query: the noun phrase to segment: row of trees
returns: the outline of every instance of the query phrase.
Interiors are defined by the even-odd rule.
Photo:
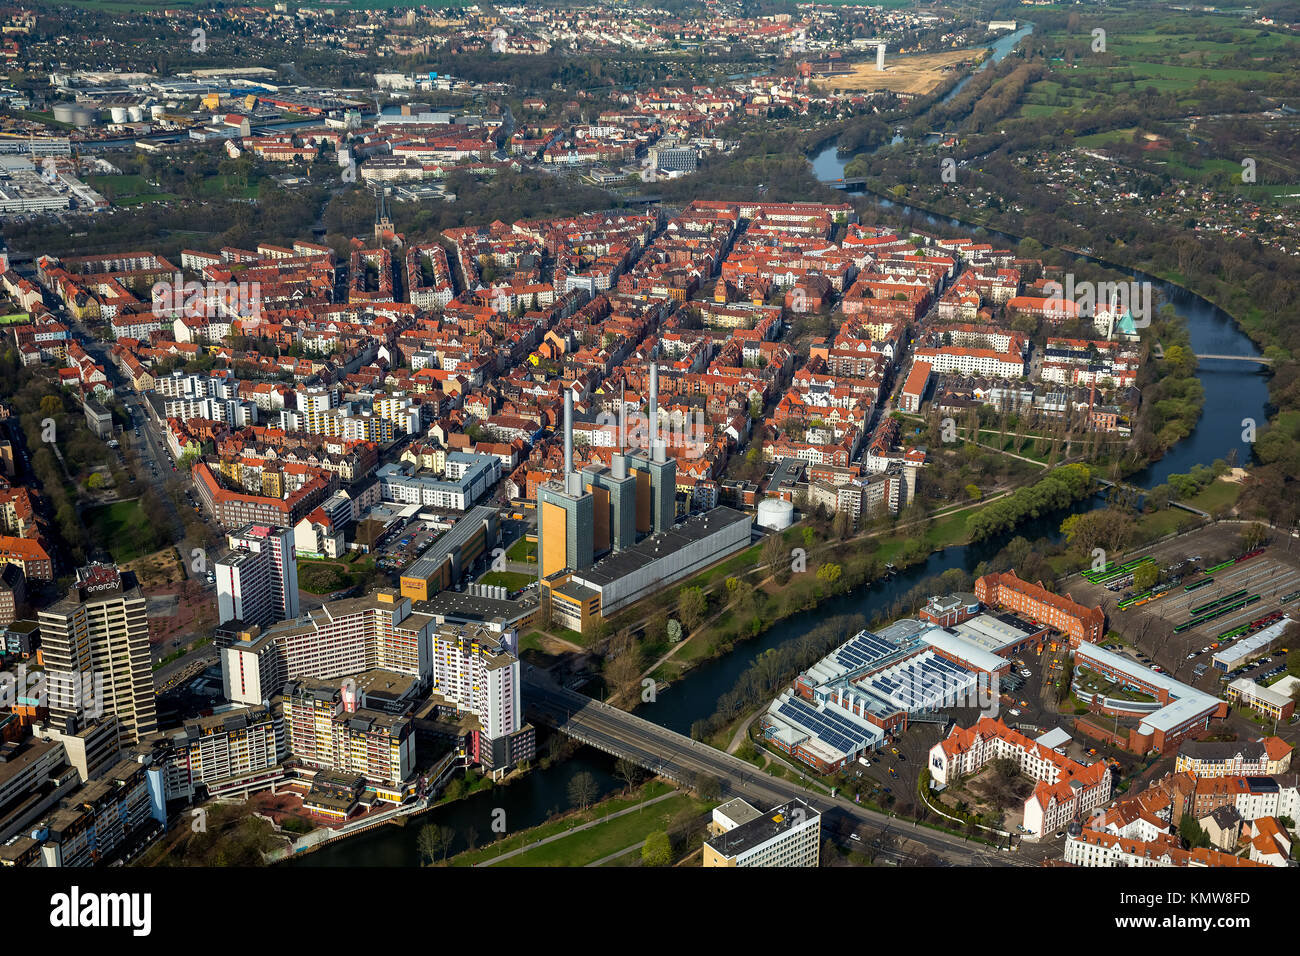
[[[1054,469],[1032,485],[1021,488],[1006,497],[990,503],[972,514],[967,521],[967,530],[973,542],[978,542],[1011,529],[1023,521],[1042,516],[1066,507],[1088,496],[1094,488],[1091,470],[1085,464],[1071,464]]]

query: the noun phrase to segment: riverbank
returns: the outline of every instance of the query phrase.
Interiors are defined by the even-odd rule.
[[[812,528],[801,523],[782,533],[784,554],[803,549],[803,568],[786,576],[772,573],[771,563],[764,558],[765,545],[755,545],[716,568],[682,584],[675,594],[687,588],[709,586],[711,594],[721,590],[726,599],[705,621],[642,675],[670,686],[698,667],[730,654],[737,646],[765,634],[778,624],[819,606],[829,598],[850,598],[926,562],[933,555],[972,544],[969,524],[973,515],[1035,487],[1060,471],[1054,469],[1034,482],[1020,485],[980,501],[937,508],[926,516],[839,540],[826,538],[809,540],[803,532]],[[745,566],[749,586],[730,594],[725,587],[725,574]],[[996,538],[1008,537],[1024,523],[1023,516]],[[821,570],[828,566],[837,569],[827,574]]]
[[[608,858],[638,848],[653,832],[667,830],[668,821],[709,812],[716,804],[682,792],[663,780],[652,779],[631,792],[607,797],[584,810],[571,810],[540,825],[506,835],[483,847],[476,847],[451,857],[444,864],[451,867],[516,866],[584,866],[601,864]]]

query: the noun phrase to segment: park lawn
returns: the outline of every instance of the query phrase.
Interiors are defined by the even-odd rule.
[[[1217,508],[1234,506],[1242,493],[1243,487],[1240,483],[1222,480],[1216,480],[1205,489],[1185,503],[1213,514]]]
[[[356,581],[341,563],[330,562],[303,562],[298,569],[299,588],[314,594],[326,594],[352,586]]]
[[[521,538],[509,547],[506,553],[509,560],[517,562],[536,562],[537,546],[536,541],[530,541],[525,538]]]
[[[569,829],[571,824],[585,823],[605,815],[635,805],[643,800],[652,799],[674,789],[673,785],[658,779],[653,779],[644,784],[632,796],[613,796],[599,802],[585,811],[571,811],[538,826],[520,831],[478,849],[462,852],[448,861],[449,865],[459,867],[471,867],[510,851],[544,838]]]
[[[107,175],[86,177],[87,182],[98,191],[102,193],[115,205],[133,205],[147,202],[176,200],[181,197],[171,193],[158,191],[158,187],[152,186],[142,175]]]
[[[963,543],[967,537],[967,521],[970,515],[981,504],[977,502],[961,510],[932,520],[931,525],[921,540],[931,551]],[[905,543],[917,539],[912,529],[906,529],[894,535],[880,538],[880,546],[877,556],[883,562],[889,563],[898,555]]]
[[[689,639],[673,657],[669,663],[675,660],[684,664],[696,661],[707,656],[712,653],[713,647],[708,633],[703,633]],[[730,621],[730,613],[719,619],[710,629],[711,631]]]
[[[486,574],[481,578],[479,583],[491,586],[501,586],[510,591],[518,590],[537,580],[535,576],[519,572],[503,571],[493,571]]]
[[[200,185],[199,190],[202,195],[213,197],[225,197],[251,199],[257,197],[259,193],[259,188],[256,180],[252,180],[246,185],[239,185],[231,182],[231,177],[222,174],[204,178]]]
[[[712,809],[717,804],[682,794],[634,813],[610,820],[567,839],[558,840],[503,861],[497,865],[508,867],[533,867],[537,866],[568,867],[583,866],[645,840],[653,831],[665,829],[665,822],[684,810],[702,814]]]
[[[137,499],[84,509],[82,519],[93,542],[109,551],[118,563],[126,563],[147,554],[134,543],[134,537],[130,532],[131,528],[144,524],[145,518]]]
[[[1175,508],[1166,508],[1153,513],[1140,516],[1137,521],[1140,532],[1139,540],[1144,539],[1151,540],[1178,531],[1190,529],[1203,522],[1200,517],[1184,510]]]

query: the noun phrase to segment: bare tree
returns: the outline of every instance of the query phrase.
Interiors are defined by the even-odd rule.
[[[578,809],[587,810],[599,794],[599,789],[593,775],[586,771],[581,771],[570,780],[568,787],[568,794],[571,804]]]
[[[624,783],[626,792],[633,790],[640,781],[642,774],[642,768],[634,762],[626,759],[618,759],[615,765],[615,776]]]

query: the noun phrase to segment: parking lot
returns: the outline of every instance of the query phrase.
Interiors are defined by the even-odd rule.
[[[1300,619],[1300,554],[1287,549],[1290,540],[1267,547],[1261,555],[1207,574],[1206,570],[1225,559],[1225,536],[1221,529],[1210,528],[1171,540],[1153,552],[1163,573],[1162,581],[1173,585],[1164,593],[1143,604],[1119,610],[1118,601],[1134,594],[1131,582],[1116,591],[1073,577],[1068,586],[1075,599],[1086,604],[1100,604],[1107,613],[1109,630],[1119,633],[1127,646],[1122,650],[1146,666],[1202,689],[1218,694],[1223,673],[1211,665],[1214,654],[1235,639],[1219,637],[1240,628],[1248,628],[1234,640],[1246,637],[1283,615]],[[1176,628],[1192,619],[1199,610],[1220,601],[1230,605],[1246,599],[1251,603],[1176,633]],[[1283,662],[1275,652],[1269,666],[1250,665],[1249,674],[1280,676],[1274,667]],[[1212,583],[1195,585],[1211,577]],[[1199,613],[1213,612],[1213,606]],[[1226,543],[1235,545],[1235,536]]]
[[[376,567],[387,570],[401,570],[410,564],[443,532],[434,521],[411,517],[399,520],[395,527],[386,532],[378,544],[376,551]]]

